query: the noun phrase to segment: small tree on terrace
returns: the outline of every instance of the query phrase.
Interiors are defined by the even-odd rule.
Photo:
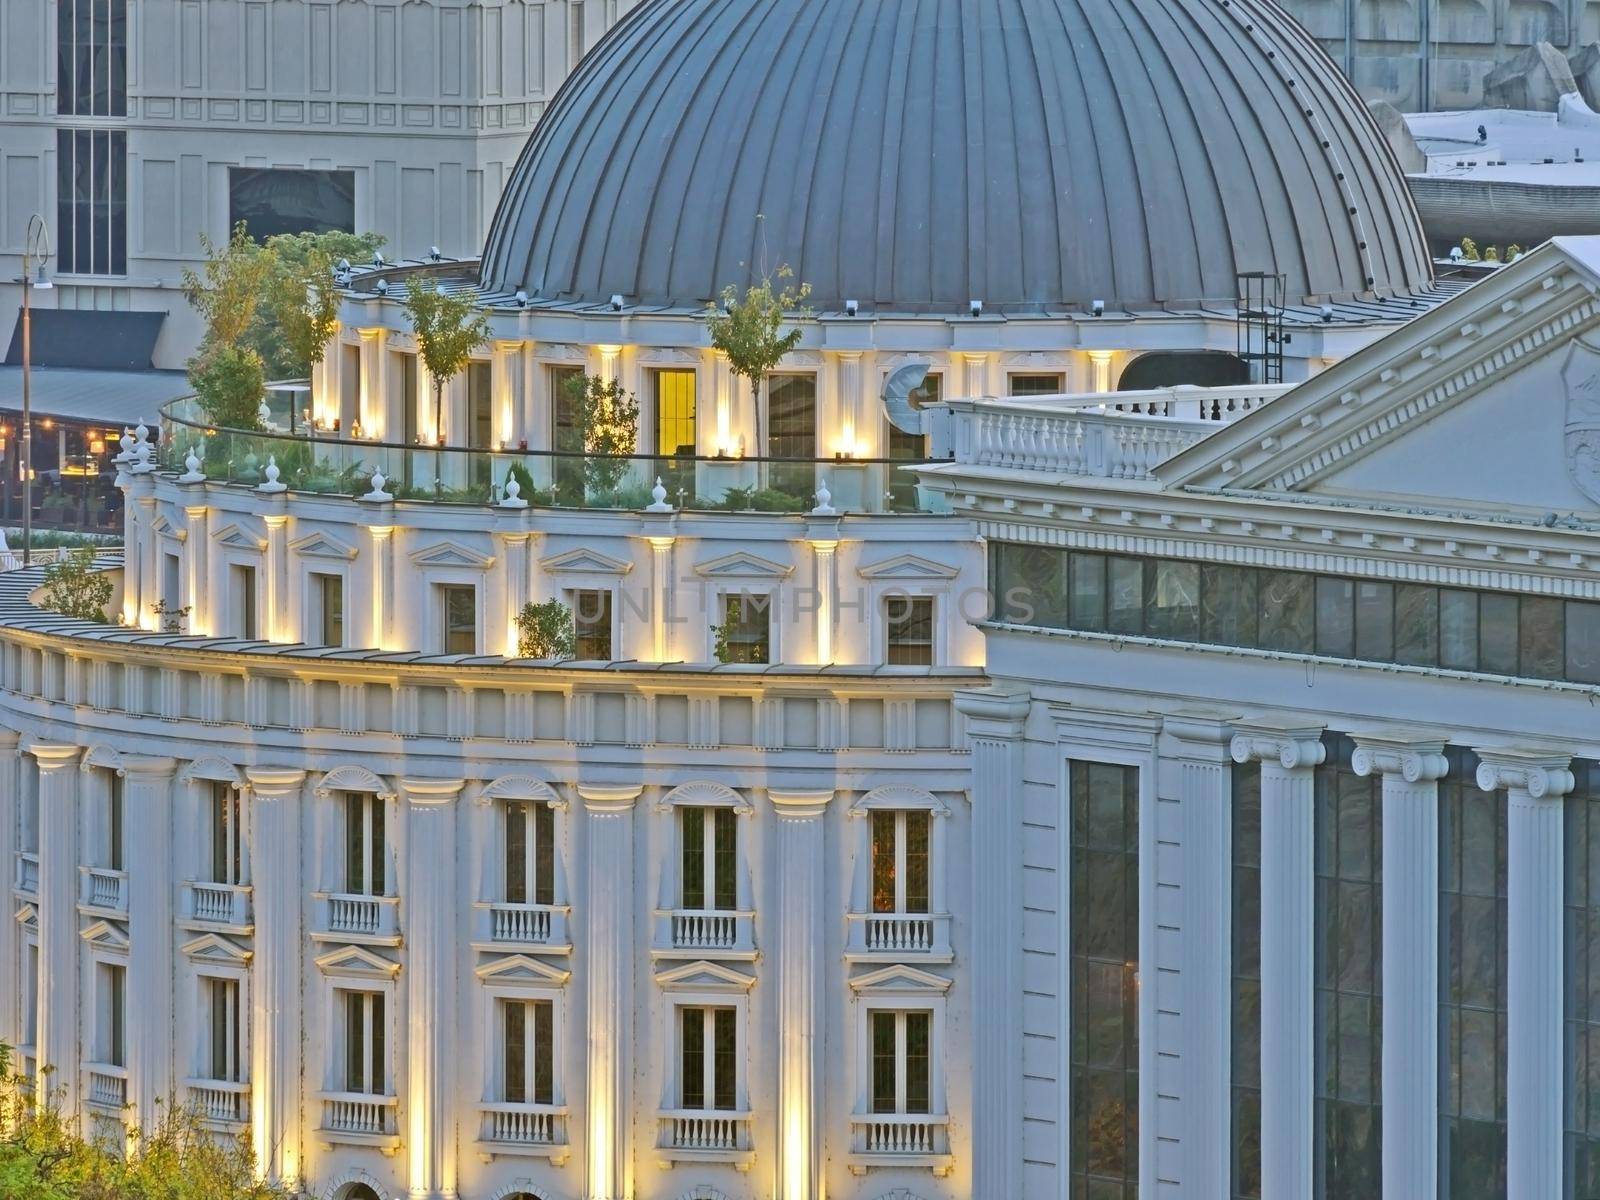
[[[442,397],[445,384],[467,367],[472,352],[487,340],[489,329],[487,317],[477,311],[478,294],[470,287],[452,294],[439,285],[429,287],[425,278],[417,278],[409,285],[404,306],[416,336],[420,355],[432,379],[434,391],[434,432],[436,440],[442,441]]]
[[[256,429],[259,424],[257,411],[265,380],[265,369],[260,354],[246,342],[246,335],[253,325],[272,269],[271,257],[250,239],[242,222],[235,226],[229,241],[220,248],[202,233],[201,242],[206,254],[203,277],[191,269],[183,271],[185,297],[207,325],[200,349],[187,363],[189,377],[211,421],[231,428]]]
[[[564,384],[573,403],[586,457],[583,463],[585,482],[589,489],[600,493],[615,488],[629,465],[625,457],[634,453],[637,443],[639,412],[637,398],[617,381],[583,374],[569,380]]]
[[[745,289],[743,297],[732,284],[723,289],[721,306],[711,306],[703,314],[713,346],[727,356],[732,374],[749,380],[755,407],[758,453],[764,453],[766,430],[764,393],[766,377],[798,343],[802,334],[798,328],[781,331],[785,320],[804,320],[812,314],[806,303],[812,291],[809,284],[790,285],[794,272],[784,264]]]
[[[329,341],[338,331],[339,292],[333,281],[333,258],[323,250],[312,247],[301,261],[291,262],[273,256],[274,269],[269,277],[265,299],[266,314],[281,340],[284,356],[305,371],[322,361]]]

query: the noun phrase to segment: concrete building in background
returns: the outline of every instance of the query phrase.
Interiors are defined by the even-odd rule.
[[[54,236],[53,291],[38,295],[36,304],[86,314],[66,320],[61,342],[82,348],[115,345],[120,365],[178,367],[193,350],[201,330],[178,289],[182,271],[200,257],[199,234],[224,239],[231,223],[244,218],[258,234],[313,229],[372,230],[388,237],[387,256],[468,255],[480,247],[504,178],[545,106],[574,63],[635,0],[548,0],[544,3],[463,2],[391,3],[213,0],[21,0],[0,6],[0,280],[0,336],[11,338],[21,297],[16,283],[29,215],[43,214]],[[166,314],[163,321],[87,315],[136,312]]]

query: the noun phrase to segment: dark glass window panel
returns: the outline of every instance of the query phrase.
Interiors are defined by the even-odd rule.
[[[813,374],[774,374],[768,378],[766,387],[768,418],[766,455],[771,459],[797,460],[789,463],[775,462],[767,464],[768,486],[808,502],[812,500],[815,489],[815,467],[817,435],[817,381]]]
[[[370,993],[371,1023],[372,1029],[371,1052],[368,1062],[369,1089],[375,1094],[386,1094],[387,1080],[385,1067],[386,1057],[386,1010],[384,993]]]
[[[554,1058],[553,1035],[553,1003],[549,1001],[533,1001],[531,1005],[534,1028],[533,1034],[534,1048],[534,1086],[533,1103],[552,1104],[554,1100],[553,1078]]]
[[[1198,641],[1200,630],[1200,564],[1169,560],[1158,560],[1153,563],[1146,631],[1151,636],[1187,641]]]
[[[493,447],[493,411],[492,368],[490,363],[482,361],[468,362],[466,373],[467,409],[467,445],[476,449],[489,449]]]
[[[1486,672],[1513,675],[1518,671],[1519,658],[1518,597],[1499,593],[1482,593],[1479,597],[1479,669]]]
[[[697,1007],[680,1008],[681,1034],[680,1078],[681,1106],[687,1110],[703,1110],[705,1106],[705,1010]]]
[[[1074,552],[1070,557],[1071,628],[1089,631],[1103,631],[1106,627],[1106,558],[1101,555]]]
[[[609,661],[613,658],[612,641],[613,617],[613,592],[608,589],[584,590],[573,592],[573,609],[576,659],[584,661]]]
[[[1563,801],[1564,833],[1565,954],[1562,974],[1566,982],[1564,1009],[1566,1051],[1564,1055],[1565,1171],[1563,1200],[1587,1200],[1600,1195],[1600,1060],[1600,763],[1579,761],[1572,764],[1577,788]]]
[[[891,664],[910,665],[931,665],[933,661],[933,599],[928,597],[891,596],[885,600],[886,618],[887,661]]]
[[[1107,629],[1112,633],[1140,634],[1143,630],[1144,606],[1144,565],[1142,560],[1130,558],[1112,557],[1107,560],[1108,603],[1107,610]]]
[[[1009,394],[1014,397],[1045,395],[1059,395],[1064,391],[1063,378],[1060,374],[1038,373],[1014,374],[1009,377]]]
[[[1278,571],[1263,571],[1259,577],[1259,618],[1260,644],[1263,649],[1308,653],[1314,651],[1313,576]]]
[[[913,913],[926,913],[930,911],[929,903],[931,814],[925,810],[913,810],[904,813],[906,882],[905,911]]]
[[[1131,767],[1076,761],[1069,763],[1072,856],[1070,908],[1071,1072],[1070,1112],[1073,1153],[1070,1174],[1075,1195],[1131,1195],[1138,1178],[1138,1035],[1137,994],[1139,905],[1138,890],[1138,770]]]
[[[897,1106],[897,1047],[896,1013],[877,1011],[872,1013],[872,1080],[874,1113],[894,1113]]]
[[[1440,666],[1464,670],[1476,670],[1478,664],[1479,618],[1477,593],[1447,589],[1439,592],[1440,654]]]
[[[82,116],[126,116],[127,0],[59,0],[57,11],[57,111],[62,114]]]
[[[345,793],[345,830],[346,868],[345,891],[350,894],[364,894],[366,890],[366,869],[365,795],[358,793]]]
[[[259,242],[280,234],[355,232],[355,172],[347,170],[319,170],[279,168],[230,167],[229,172],[229,228],[243,221],[250,236]]]
[[[730,1008],[713,1009],[714,1039],[714,1108],[728,1112],[737,1108],[736,1010]]]
[[[1068,554],[1055,548],[1002,543],[996,547],[994,591],[1000,620],[1047,628],[1068,628],[1067,572]]]
[[[1202,624],[1201,640],[1210,643],[1234,646],[1253,646],[1257,644],[1257,573],[1254,569],[1206,564],[1201,567]]]
[[[927,435],[904,432],[886,420],[887,449],[890,460],[916,462],[925,461],[929,456]],[[896,511],[905,511],[915,508],[917,497],[916,479],[908,471],[890,469],[889,474],[889,488],[892,508]],[[921,387],[909,393],[908,401],[915,411],[942,401],[942,374],[928,373]]]
[[[905,1070],[906,1112],[912,1114],[928,1114],[931,1110],[931,1014],[925,1011],[905,1013],[906,1045]]]
[[[686,909],[705,909],[706,848],[705,843],[705,808],[685,807],[680,810],[682,846],[682,906]]]
[[[370,820],[371,836],[368,848],[368,869],[372,895],[386,895],[386,840],[385,821],[386,811],[383,799],[375,794],[365,797],[371,813]]]
[[[522,1001],[507,1001],[503,1003],[504,1023],[504,1043],[505,1101],[519,1103],[527,1103],[526,1054],[527,1049],[526,1006]]]
[[[345,992],[346,1045],[345,1068],[345,1091],[363,1094],[367,1090],[363,1068],[366,1039],[365,1020],[366,1016],[365,1005],[366,994],[358,992]]]
[[[1343,658],[1354,657],[1354,584],[1351,580],[1335,578],[1318,578],[1315,583],[1316,603],[1316,649],[1318,653]]]
[[[896,895],[896,813],[888,810],[875,810],[872,814],[872,911],[878,913],[891,913],[895,911]]]
[[[1556,679],[1562,676],[1564,666],[1563,627],[1563,600],[1543,597],[1523,597],[1518,601],[1519,665],[1520,674],[1531,678]]]
[[[63,273],[98,274],[125,274],[126,265],[126,133],[119,130],[60,130],[57,134],[57,265]]]
[[[555,852],[554,827],[554,808],[548,803],[537,803],[533,805],[535,841],[535,903],[547,905],[554,903]]]
[[[1388,583],[1364,581],[1358,581],[1355,588],[1356,656],[1361,659],[1382,662],[1393,661],[1395,654],[1395,619],[1394,586]]]
[[[1232,1200],[1261,1200],[1260,1093],[1260,884],[1261,826],[1260,763],[1236,764],[1232,771],[1232,1101]]]
[[[444,627],[443,632],[443,653],[471,655],[477,653],[476,624],[476,590],[470,586],[445,585],[441,587],[441,597]]]
[[[1439,595],[1437,589],[1429,586],[1401,584],[1395,587],[1395,660],[1405,664],[1431,666],[1439,665]]]
[[[1565,677],[1576,682],[1600,683],[1600,604],[1573,601],[1566,604],[1565,625]]]
[[[506,806],[506,845],[505,849],[506,875],[505,899],[509,903],[527,903],[528,884],[526,868],[527,864],[528,806],[525,802],[511,801]]]
[[[725,596],[724,601],[724,628],[728,663],[766,664],[770,658],[770,619],[771,597],[767,595],[740,594]]]
[[[732,808],[720,807],[712,810],[714,841],[714,879],[715,883],[714,906],[719,911],[731,911],[737,909],[737,814]]]

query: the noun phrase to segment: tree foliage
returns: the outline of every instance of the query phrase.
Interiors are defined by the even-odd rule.
[[[625,457],[636,451],[639,423],[639,407],[636,395],[623,388],[620,382],[582,374],[565,383],[582,438],[585,455],[593,456],[584,460],[585,485],[592,491],[604,492],[614,489],[629,466]]]
[[[79,619],[102,623],[107,621],[105,610],[112,597],[114,586],[109,574],[95,570],[96,551],[86,546],[72,550],[67,557],[47,566],[45,570],[42,595],[43,605],[48,610]]]
[[[404,307],[417,339],[419,354],[433,382],[436,420],[435,437],[440,434],[437,424],[444,385],[466,367],[472,353],[487,340],[489,332],[488,318],[477,310],[478,294],[471,288],[452,293],[440,287],[428,287],[425,278],[417,277],[408,286]]]
[[[792,284],[793,270],[786,265],[779,265],[776,270],[746,288],[742,297],[732,284],[723,289],[721,306],[712,305],[703,314],[713,346],[727,356],[732,374],[749,380],[755,404],[758,442],[765,443],[763,394],[765,378],[798,343],[802,332],[797,328],[783,329],[784,322],[804,320],[813,315],[806,304],[812,292],[809,283]]]
[[[114,1139],[89,1137],[53,1103],[38,1103],[32,1081],[13,1073],[9,1047],[0,1044],[0,1195],[10,1200],[289,1200],[289,1193],[256,1180],[256,1164],[247,1133],[236,1140],[212,1132],[196,1111],[165,1107],[144,1133],[135,1130]]]
[[[569,607],[558,598],[542,602],[525,604],[516,620],[518,640],[518,657],[525,659],[569,659],[575,651],[575,632],[573,615]]]
[[[332,231],[316,233],[277,234],[263,244],[271,265],[264,303],[246,338],[261,356],[269,379],[299,378],[308,375],[312,367],[322,360],[328,342],[336,331],[340,292],[333,282],[334,267],[341,259],[356,263],[367,262],[386,241],[380,234]]]
[[[205,344],[221,346],[237,345],[254,324],[271,269],[270,259],[263,248],[249,238],[244,222],[234,225],[229,241],[219,247],[204,232],[199,237],[206,257],[203,277],[192,269],[185,268],[182,278],[185,296],[206,324]]]
[[[240,345],[206,345],[189,363],[188,378],[200,399],[210,422],[223,428],[251,430],[260,428],[259,409],[266,383],[265,367],[259,353],[252,347]]]

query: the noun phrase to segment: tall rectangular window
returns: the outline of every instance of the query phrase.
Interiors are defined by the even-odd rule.
[[[441,652],[447,654],[460,654],[469,655],[478,653],[476,630],[476,589],[469,585],[439,585],[441,627]]]
[[[242,1080],[242,1030],[239,980],[212,977],[204,980],[208,1013],[208,1045],[207,1078],[212,1080],[238,1082]]]
[[[803,501],[811,500],[815,489],[816,429],[816,376],[808,374],[774,374],[767,379],[767,444],[764,452],[770,459],[790,461],[769,463],[768,482],[771,488]]]
[[[905,913],[924,914],[930,911],[929,867],[932,814],[924,809],[900,811],[881,809],[872,811],[872,911],[876,913]]]
[[[581,0],[569,0],[569,53],[568,62],[569,70],[575,67],[586,51],[587,45],[585,30],[585,3]]]
[[[654,473],[662,479],[674,504],[680,489],[692,496],[694,484],[694,457],[697,447],[697,376],[694,370],[661,370],[654,373],[657,459]]]
[[[921,462],[928,458],[928,435],[907,432],[886,421],[886,442],[889,459],[896,462]],[[917,484],[915,476],[908,471],[890,467],[888,487],[891,509],[898,511],[911,511],[917,508]],[[914,411],[942,402],[942,375],[929,372],[921,386],[910,393],[908,400]]]
[[[1350,766],[1354,745],[1348,737],[1332,736],[1326,740],[1326,758],[1315,774],[1315,1042],[1317,1049],[1316,1123],[1314,1133],[1316,1197],[1320,1200],[1367,1200],[1381,1191],[1381,789],[1381,775],[1358,776]]]
[[[401,439],[407,446],[420,443],[420,421],[419,417],[421,400],[417,354],[402,353],[398,357],[398,369],[395,373],[398,382],[401,417]],[[412,459],[412,455],[406,455],[404,459],[408,476]]]
[[[467,424],[465,444],[476,449],[487,449],[493,446],[493,396],[491,363],[483,361],[471,361],[467,368]]]
[[[707,911],[731,911],[737,909],[737,814],[732,808],[687,806],[680,809],[681,867],[681,901],[683,909]]]
[[[345,792],[344,797],[345,852],[345,892],[352,895],[382,896],[386,894],[385,803],[383,797],[369,793]]]
[[[122,1067],[126,1067],[126,968],[120,964],[100,963],[98,967],[99,994],[97,998],[98,1018],[96,1057],[100,1063]]]
[[[585,443],[580,417],[585,375],[584,368],[573,366],[552,366],[548,370],[551,422],[551,449],[567,457],[556,457],[553,468],[558,502],[569,505],[581,504],[584,496],[584,481],[583,458]]]
[[[505,899],[507,903],[550,905],[554,903],[554,811],[549,803],[540,801],[511,800],[506,802],[505,811],[506,826],[505,857],[506,882]]]
[[[1564,971],[1565,987],[1565,1171],[1563,1200],[1583,1200],[1600,1195],[1600,762],[1576,761],[1571,765],[1577,783],[1573,794],[1565,798],[1564,877],[1566,931]]]
[[[374,1095],[387,1095],[385,995],[381,992],[343,991],[345,1045],[344,1090],[351,1093]]]
[[[1451,1200],[1501,1200],[1506,1196],[1507,878],[1507,798],[1505,792],[1487,793],[1475,787],[1476,756],[1450,748],[1450,772],[1439,782],[1439,870],[1440,1098],[1439,1171],[1440,1195]]]
[[[64,115],[121,117],[127,114],[127,0],[57,0],[57,112]]]
[[[586,661],[609,661],[613,659],[612,629],[613,625],[613,592],[609,589],[579,589],[571,593],[575,640],[575,659]]]
[[[125,131],[100,129],[58,129],[57,134],[57,264],[62,273],[121,276],[127,271],[127,152]]]
[[[1071,997],[1071,1177],[1076,1195],[1134,1197],[1138,1179],[1139,773],[1135,767],[1072,760],[1068,767],[1071,797],[1070,947]]]
[[[120,871],[124,869],[125,815],[124,779],[117,771],[108,769],[101,772],[105,785],[105,847],[104,864],[108,869]]]
[[[1260,1011],[1261,831],[1260,763],[1234,764],[1232,776],[1232,1041],[1232,1200],[1261,1200],[1261,1034]]]
[[[258,637],[256,571],[254,566],[233,563],[229,569],[229,574],[234,621],[234,636],[246,640],[253,640]]]
[[[883,1114],[927,1114],[931,1112],[931,1041],[932,1013],[924,1010],[898,1012],[879,1010],[871,1013],[872,1092],[873,1112]]]
[[[243,837],[241,825],[241,803],[239,790],[225,781],[210,781],[209,813],[210,837],[208,872],[210,882],[234,885],[242,882],[242,855]]]
[[[553,1103],[553,1005],[551,1001],[506,999],[499,1002],[502,1042],[503,1102],[548,1105]]]
[[[888,596],[885,600],[886,641],[886,662],[896,665],[933,665],[933,597]]]
[[[722,661],[730,663],[760,664],[770,662],[770,620],[771,596],[743,593],[723,597],[723,623],[721,629],[724,651]]]
[[[332,574],[312,574],[312,594],[317,605],[317,631],[320,645],[335,647],[344,646],[344,580],[342,575]]]
[[[680,1107],[692,1111],[731,1111],[737,1109],[737,1011],[730,1007],[680,1007]]]

